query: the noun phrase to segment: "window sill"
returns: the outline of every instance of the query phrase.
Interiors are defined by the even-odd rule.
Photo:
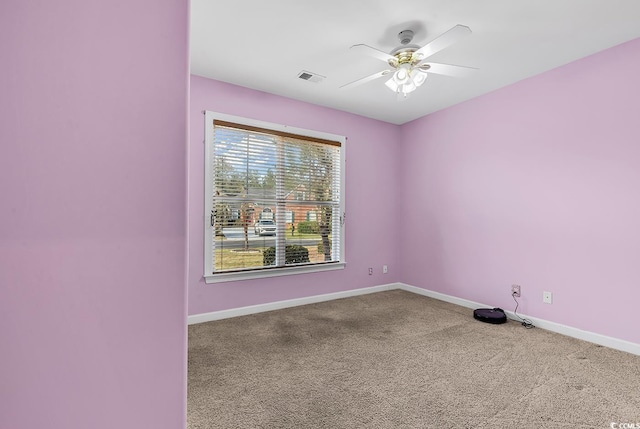
[[[340,270],[345,268],[347,262],[332,263],[313,265],[290,267],[276,268],[261,270],[242,272],[233,272],[204,275],[206,284],[256,279],[310,273],[328,271]]]

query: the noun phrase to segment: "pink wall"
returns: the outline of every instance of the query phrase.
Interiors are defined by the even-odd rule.
[[[521,312],[588,331],[640,343],[636,320],[640,293],[640,202],[638,195],[640,180],[640,127],[638,119],[640,92],[640,43],[638,39],[402,126],[401,174],[402,206],[407,226],[401,233],[401,280],[408,284],[512,310],[515,305],[509,294],[512,282],[522,285]],[[542,304],[542,290],[553,292],[553,305]]]
[[[0,3],[0,196],[0,428],[36,428],[93,429],[185,427],[186,320],[185,267],[186,217],[185,213],[188,64],[188,2],[143,0],[112,1],[88,0],[32,1],[4,0]]]
[[[398,225],[398,172],[397,158],[399,127],[346,113],[232,85],[192,75],[191,82],[191,134],[189,188],[190,227],[189,314],[195,314],[347,290],[395,282],[399,280],[397,231]],[[205,284],[203,277],[204,151],[204,126],[203,109],[303,128],[347,136],[346,153],[346,211],[347,215],[346,242],[346,254],[347,266],[344,270],[220,284]],[[382,264],[389,265],[389,274],[382,274]],[[374,267],[374,276],[368,276],[367,267]]]

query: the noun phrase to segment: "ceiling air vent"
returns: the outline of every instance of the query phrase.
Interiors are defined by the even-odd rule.
[[[298,74],[298,78],[304,80],[306,80],[310,82],[318,83],[325,79],[325,76],[323,76],[303,70]]]

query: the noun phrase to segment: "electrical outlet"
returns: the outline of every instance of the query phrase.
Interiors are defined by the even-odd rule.
[[[511,290],[512,296],[517,297],[521,297],[521,286],[519,285],[515,285],[515,284],[511,286]]]
[[[386,274],[388,273],[388,269],[387,265],[383,265],[382,271],[385,275]]]
[[[373,275],[373,268],[369,268],[368,271],[369,275]]]
[[[550,292],[544,291],[543,294],[543,302],[548,304],[552,304],[552,293]]]

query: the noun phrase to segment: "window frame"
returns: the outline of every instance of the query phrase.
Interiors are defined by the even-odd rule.
[[[204,114],[205,120],[205,132],[204,149],[205,153],[204,196],[205,200],[204,209],[204,278],[206,283],[214,283],[265,278],[344,269],[346,265],[345,254],[345,187],[346,137],[329,133],[305,129],[205,110]],[[273,131],[275,133],[290,134],[313,140],[328,140],[340,143],[340,183],[339,188],[340,192],[339,209],[341,216],[340,222],[339,255],[337,261],[321,263],[314,263],[296,266],[249,269],[230,272],[214,272],[215,268],[212,263],[213,259],[215,232],[211,217],[214,209],[213,194],[214,173],[211,160],[213,155],[214,124],[216,121],[230,123]]]

